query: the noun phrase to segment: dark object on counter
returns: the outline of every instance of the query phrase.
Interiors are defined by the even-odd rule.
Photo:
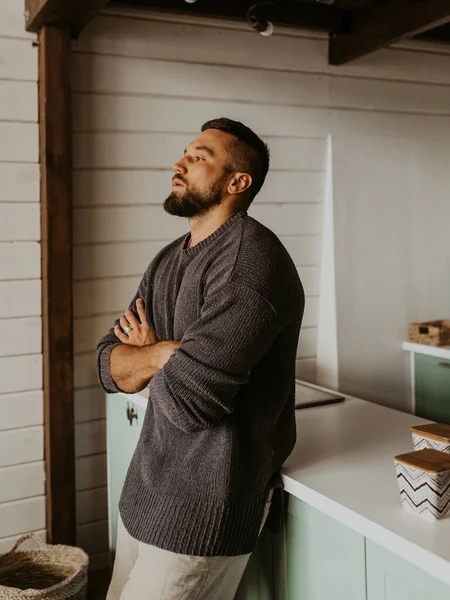
[[[409,341],[411,342],[424,344],[432,346],[443,346],[450,345],[450,320],[437,320],[433,321],[418,323],[409,323]]]
[[[296,396],[295,409],[309,408],[310,407],[337,403],[345,401],[345,396],[340,395],[339,393],[329,392],[311,384],[296,382]]]

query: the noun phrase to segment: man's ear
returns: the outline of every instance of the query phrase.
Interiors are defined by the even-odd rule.
[[[234,174],[233,178],[229,182],[227,191],[230,195],[239,194],[244,192],[249,189],[252,184],[252,178],[250,174],[246,173],[238,173],[240,172]]]

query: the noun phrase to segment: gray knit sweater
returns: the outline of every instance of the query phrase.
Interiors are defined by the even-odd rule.
[[[280,483],[280,468],[292,450],[296,439],[294,412],[295,359],[304,307],[304,291],[296,269],[287,251],[275,234],[241,209],[204,240],[189,248],[190,233],[186,234],[161,250],[148,267],[130,307],[136,313],[136,298],[144,300],[148,324],[159,339],[179,341],[180,345],[149,385],[149,399],[140,437],[129,468],[120,501],[120,513],[127,531],[137,540],[177,553],[205,556],[230,556],[252,552],[255,546],[269,488]],[[111,377],[109,365],[111,351],[120,342],[112,330],[98,343],[98,371],[102,386],[109,394],[120,391]]]

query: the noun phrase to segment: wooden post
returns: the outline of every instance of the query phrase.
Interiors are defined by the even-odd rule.
[[[43,338],[44,419],[47,535],[49,543],[74,544],[76,539],[75,497],[75,451],[74,436],[72,267],[72,137],[70,76],[71,72],[71,39],[69,26],[48,25],[42,28],[39,35],[39,114],[41,181],[42,298]]]

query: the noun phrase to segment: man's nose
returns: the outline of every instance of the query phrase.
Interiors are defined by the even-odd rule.
[[[172,168],[175,172],[180,173],[184,173],[184,175],[187,171],[186,162],[185,164],[185,159],[183,156],[183,158],[179,160],[175,163],[173,164]]]

